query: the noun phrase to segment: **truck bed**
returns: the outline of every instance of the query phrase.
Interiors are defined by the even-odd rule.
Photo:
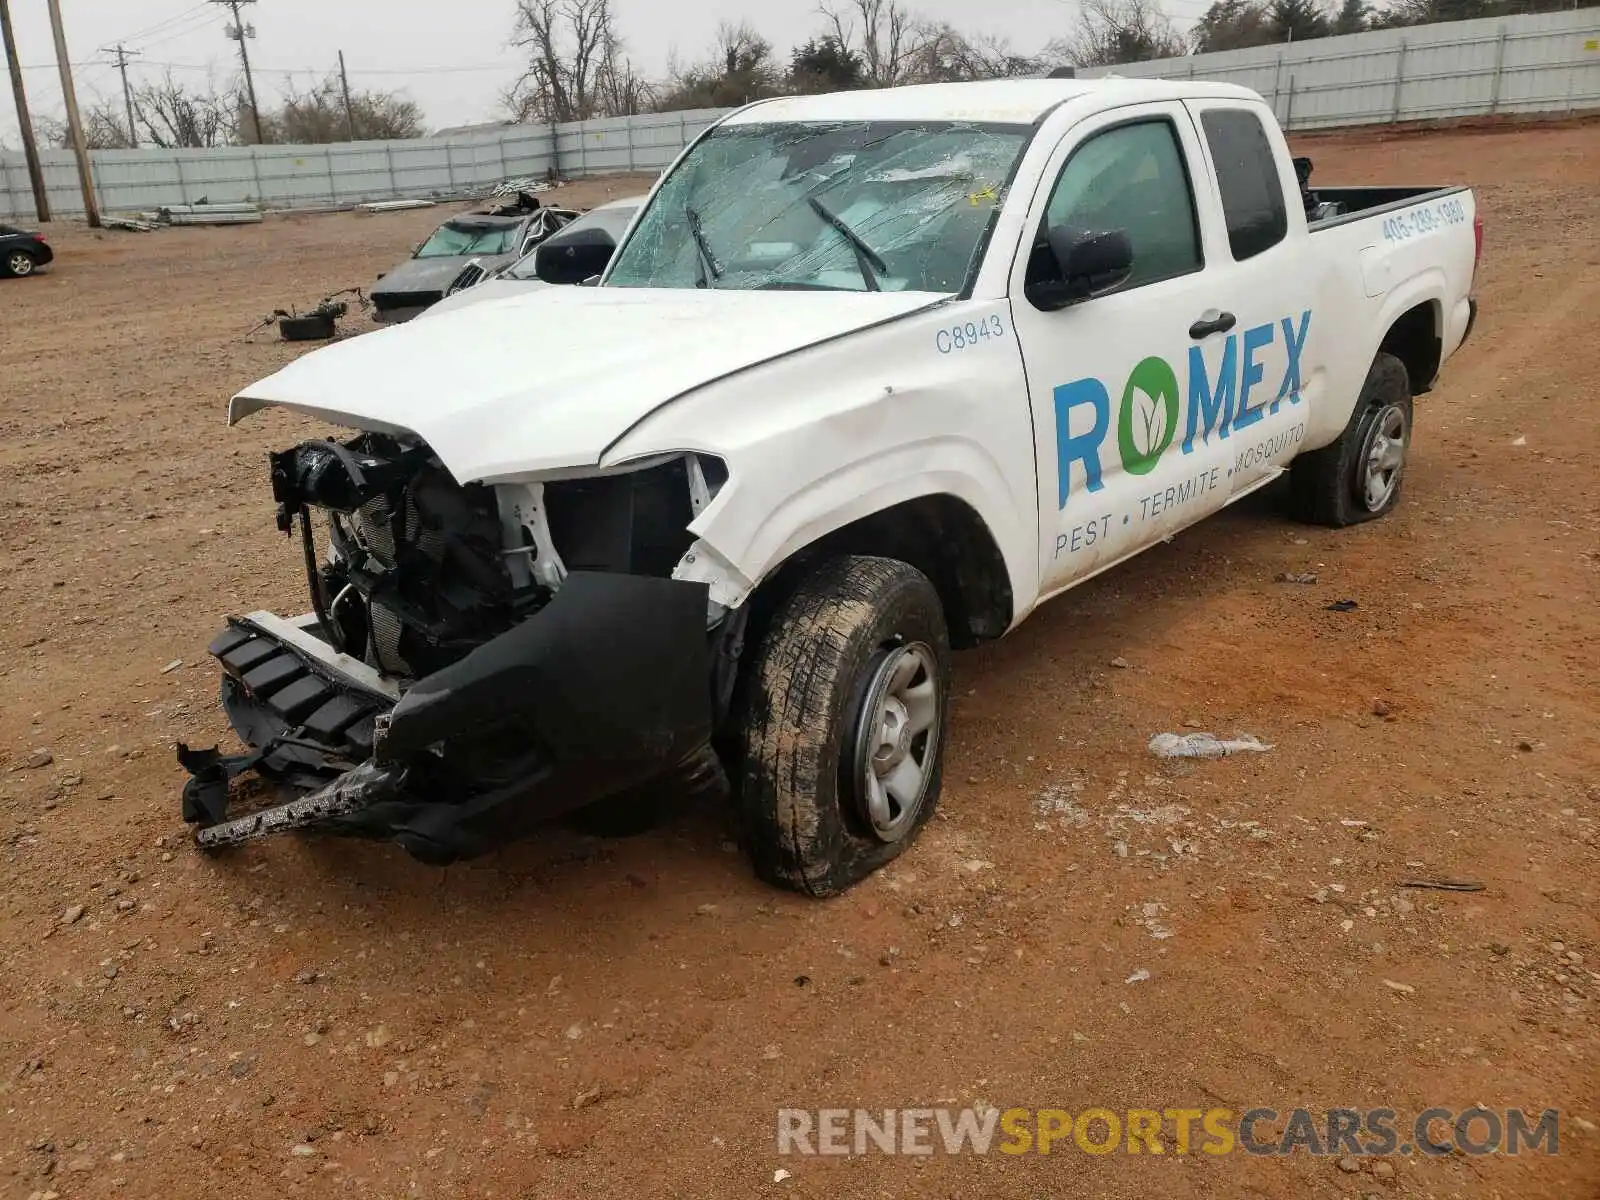
[[[1441,187],[1419,186],[1367,186],[1315,188],[1312,193],[1317,205],[1337,204],[1343,209],[1338,214],[1308,222],[1308,229],[1313,232],[1350,221],[1393,212],[1417,203],[1436,200],[1468,189],[1463,185]]]

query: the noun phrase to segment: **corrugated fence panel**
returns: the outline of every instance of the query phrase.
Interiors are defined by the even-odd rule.
[[[1086,77],[1100,75],[1217,81],[1249,87],[1268,99],[1282,124],[1293,130],[1511,113],[1563,113],[1600,107],[1600,7],[1561,12],[1421,26],[1085,71]],[[658,172],[723,112],[703,110],[545,126],[516,126],[451,138],[292,147],[234,147],[205,150],[98,151],[93,154],[97,191],[105,211],[146,211],[171,203],[252,200],[287,207],[400,198],[441,198],[485,188],[511,178],[544,177],[553,165],[565,176],[637,171]],[[82,201],[71,153],[52,149],[42,155],[50,202],[61,215],[81,215]],[[0,217],[31,218],[34,209],[23,155],[0,152]]]
[[[1600,9],[1589,9],[1423,26],[1086,71],[1086,77],[1114,74],[1132,77],[1191,78],[1238,84],[1257,90],[1272,103],[1282,123],[1293,129],[1326,128],[1382,122],[1454,118],[1514,112],[1565,112],[1600,106]]]

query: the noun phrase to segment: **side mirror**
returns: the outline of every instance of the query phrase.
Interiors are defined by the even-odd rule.
[[[592,227],[569,234],[564,233],[543,242],[535,253],[535,273],[540,280],[548,284],[565,285],[581,284],[587,279],[603,274],[616,250],[616,243],[610,234],[599,228]]]
[[[1044,311],[1055,311],[1108,292],[1125,282],[1133,270],[1133,247],[1124,230],[1092,231],[1066,226],[1059,226],[1049,230],[1043,240],[1036,245],[1029,266],[1026,293],[1030,303]]]

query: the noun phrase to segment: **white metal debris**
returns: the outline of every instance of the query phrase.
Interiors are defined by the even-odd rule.
[[[1182,758],[1219,758],[1242,752],[1266,752],[1274,748],[1265,744],[1253,735],[1243,735],[1227,741],[1209,733],[1199,733],[1184,735],[1169,733],[1158,733],[1152,737],[1148,749],[1156,757],[1169,759]]]
[[[246,203],[230,203],[216,204],[202,203],[200,204],[164,206],[158,210],[158,217],[162,222],[173,225],[226,225],[260,223],[265,218],[257,205]]]
[[[357,206],[357,211],[369,214],[379,214],[434,207],[436,202],[432,200],[422,199],[411,199],[364,203]]]

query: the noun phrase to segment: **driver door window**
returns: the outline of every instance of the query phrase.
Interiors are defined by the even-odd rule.
[[[1049,199],[1046,219],[1048,227],[1068,226],[1094,233],[1122,229],[1130,239],[1134,256],[1132,273],[1120,291],[1202,270],[1203,264],[1195,206],[1183,155],[1173,126],[1167,119],[1152,119],[1119,126],[1096,135],[1077,149],[1066,163]]]

